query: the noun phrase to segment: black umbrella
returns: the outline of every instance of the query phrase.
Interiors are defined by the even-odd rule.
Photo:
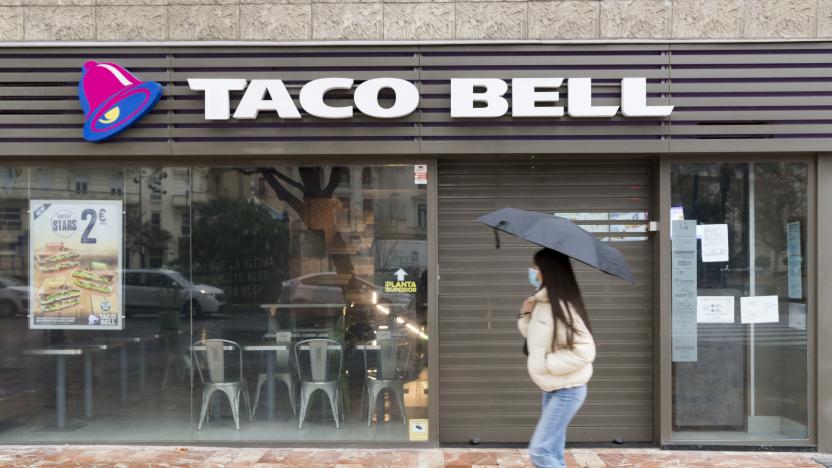
[[[511,234],[540,246],[552,249],[599,270],[635,284],[635,279],[622,254],[616,249],[602,242],[566,218],[535,212],[521,210],[513,208],[504,208],[485,215],[476,220],[495,229],[501,231]]]

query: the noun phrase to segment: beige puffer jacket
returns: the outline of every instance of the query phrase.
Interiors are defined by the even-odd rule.
[[[537,301],[532,314],[521,317],[518,321],[518,328],[526,339],[529,353],[527,363],[529,375],[538,387],[547,392],[586,384],[591,378],[593,371],[593,363],[596,353],[594,340],[580,317],[571,307],[567,309],[572,316],[576,331],[573,337],[574,349],[568,349],[567,344],[566,325],[558,323],[558,335],[555,349],[553,349],[553,340],[554,320],[547,292],[544,287],[533,296]]]

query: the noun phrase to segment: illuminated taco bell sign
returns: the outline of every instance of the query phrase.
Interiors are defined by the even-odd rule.
[[[451,99],[450,114],[452,118],[497,118],[509,114],[513,117],[541,117],[608,118],[616,116],[619,110],[624,117],[665,117],[671,114],[673,106],[647,106],[646,78],[635,77],[621,79],[620,105],[593,105],[591,78],[516,78],[511,80],[511,97],[506,97],[509,87],[508,81],[494,78],[451,78]],[[352,105],[333,105],[327,102],[326,94],[333,91],[351,91],[355,80],[348,78],[323,78],[308,82],[300,89],[299,100],[300,108],[312,116],[324,119],[350,119],[356,111],[375,118],[390,119],[405,117],[418,109],[420,98],[418,89],[411,81],[395,78],[377,78],[364,81],[354,88]],[[188,79],[190,89],[204,93],[204,119],[209,120],[237,120],[256,119],[261,112],[273,112],[283,119],[302,119],[299,110],[281,79],[200,79]],[[390,89],[395,97],[391,106],[383,106],[380,102],[380,92]],[[239,105],[231,112],[231,92],[243,92]],[[562,102],[559,91],[564,85],[568,91],[566,101]]]
[[[162,95],[162,87],[158,83],[141,81],[124,68],[114,63],[103,63],[88,61],[83,65],[78,87],[79,100],[85,117],[83,132],[84,139],[93,142],[104,141],[111,138],[129,128],[151,111]]]

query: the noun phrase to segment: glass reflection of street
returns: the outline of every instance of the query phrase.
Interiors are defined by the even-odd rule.
[[[27,322],[29,266],[24,257],[0,257],[0,352],[0,442],[42,441],[46,442],[297,441],[408,441],[408,420],[427,418],[427,226],[425,186],[414,180],[412,165],[391,166],[321,166],[100,168],[78,172],[68,168],[26,168],[27,177],[8,181],[4,194],[6,204],[21,209],[20,222],[7,225],[15,232],[7,251],[22,252],[28,235],[25,211],[29,199],[122,200],[125,212],[123,288],[125,327],[122,331],[30,330]]]

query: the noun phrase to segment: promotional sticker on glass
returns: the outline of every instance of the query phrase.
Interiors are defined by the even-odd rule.
[[[699,296],[697,299],[697,323],[734,323],[735,319],[735,300],[734,296]]]
[[[727,224],[701,225],[701,236],[702,244],[702,262],[726,262],[729,260],[728,241],[728,231]]]
[[[741,322],[745,324],[760,323],[775,323],[779,322],[779,303],[778,296],[754,296],[750,297],[741,297]]]
[[[30,200],[30,297],[31,311],[29,321],[30,329],[122,329],[122,294],[120,273],[122,269],[122,202],[109,200]]]
[[[806,304],[800,303],[789,303],[789,319],[788,326],[791,328],[806,331]]]
[[[696,228],[696,220],[675,220],[671,222],[674,235],[671,244],[672,280],[671,284],[672,308],[672,362],[697,362],[697,333],[697,286],[696,257],[697,251]]]
[[[803,298],[802,277],[801,232],[800,221],[787,223],[787,265],[788,287],[788,295],[790,299],[799,299]]]

